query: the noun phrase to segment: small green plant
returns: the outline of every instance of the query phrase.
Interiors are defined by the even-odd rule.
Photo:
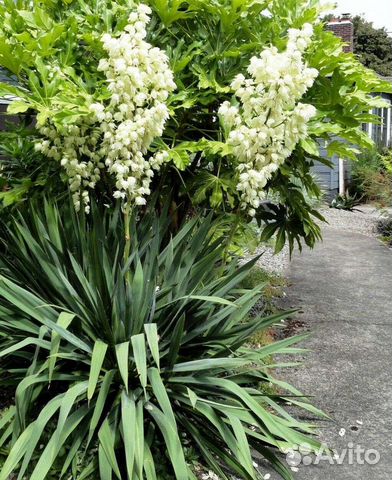
[[[377,231],[381,237],[382,240],[387,244],[392,246],[392,216],[388,216],[383,218],[377,223]]]
[[[392,148],[383,148],[381,152],[381,161],[384,169],[388,174],[392,175]]]
[[[336,209],[350,211],[352,212],[359,209],[354,208],[361,204],[361,199],[357,198],[356,196],[352,196],[347,193],[343,195],[337,195],[332,201],[330,205],[331,208],[335,208]]]
[[[386,149],[380,150],[374,149],[360,155],[357,160],[353,163],[352,178],[350,189],[351,194],[361,197],[366,201],[374,202],[381,207],[386,207],[392,205],[392,161],[391,150]]]
[[[264,285],[263,294],[260,298],[259,301],[251,311],[250,316],[256,316],[263,312],[263,314],[271,314],[279,312],[275,303],[276,299],[282,297],[284,293],[283,289],[287,284],[286,279],[277,273],[270,272],[260,267],[256,264],[249,272],[248,274],[241,283],[241,288],[252,289],[260,285]],[[275,340],[275,328],[271,327],[270,329],[264,329],[255,333],[249,341],[249,345],[255,348],[272,344]],[[273,359],[272,357],[266,359],[268,363],[272,363]]]
[[[90,219],[78,217],[72,209],[58,208],[45,204],[3,227],[0,287],[0,321],[3,329],[0,341],[1,377],[16,388],[15,404],[1,421],[1,450],[7,454],[0,475],[0,480],[7,480],[11,473],[34,480],[66,477],[79,468],[81,458],[89,459],[78,478],[98,477],[136,480],[166,478],[158,472],[163,468],[170,478],[182,480],[195,478],[186,460],[186,449],[195,448],[201,461],[223,479],[228,479],[229,472],[248,480],[260,478],[252,463],[253,450],[266,457],[283,478],[291,479],[291,473],[274,454],[280,449],[305,442],[317,449],[318,443],[309,435],[314,431],[309,424],[299,422],[282,409],[288,402],[315,411],[303,398],[296,400],[297,391],[286,385],[284,393],[268,396],[262,387],[276,382],[265,359],[276,353],[295,353],[293,346],[301,337],[287,339],[256,349],[246,346],[255,333],[278,323],[292,312],[250,318],[249,313],[260,297],[263,287],[244,288],[239,285],[248,275],[256,260],[240,267],[235,260],[225,265],[221,260],[225,245],[224,239],[214,239],[214,222],[209,218],[189,220],[174,236],[170,235],[171,219],[163,212],[159,218],[151,212],[132,224],[129,240],[124,240],[123,215],[93,208]]]

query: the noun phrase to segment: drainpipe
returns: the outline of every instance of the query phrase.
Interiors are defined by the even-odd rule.
[[[340,195],[344,195],[346,190],[345,181],[345,167],[344,160],[340,158],[339,159],[339,193]]]

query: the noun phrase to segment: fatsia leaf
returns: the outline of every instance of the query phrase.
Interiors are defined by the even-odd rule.
[[[23,113],[25,113],[31,106],[30,104],[24,101],[20,100],[15,100],[8,106],[7,111],[10,114],[14,114],[12,115]]]

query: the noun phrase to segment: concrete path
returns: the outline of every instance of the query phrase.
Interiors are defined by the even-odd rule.
[[[327,228],[324,233],[324,241],[313,251],[306,250],[303,254],[295,257],[290,268],[289,279],[292,286],[288,289],[285,307],[297,307],[301,309],[300,319],[313,335],[304,345],[312,350],[305,358],[305,366],[287,375],[288,380],[303,392],[314,396],[313,403],[331,416],[334,421],[322,423],[321,440],[344,455],[344,449],[348,449],[342,464],[331,465],[325,460],[316,465],[306,466],[301,463],[295,476],[300,480],[392,480],[392,251],[374,239],[354,233],[340,231]],[[366,459],[372,462],[377,459],[374,449],[380,454],[380,461],[375,465],[363,464],[364,454],[361,449],[358,458],[358,446],[368,451]]]

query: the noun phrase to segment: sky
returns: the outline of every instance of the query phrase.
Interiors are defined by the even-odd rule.
[[[339,14],[344,13],[359,14],[363,13],[366,19],[374,22],[375,26],[380,27],[386,27],[392,36],[392,0],[334,0],[337,5],[336,12]],[[322,3],[331,3],[326,1],[325,1]]]

